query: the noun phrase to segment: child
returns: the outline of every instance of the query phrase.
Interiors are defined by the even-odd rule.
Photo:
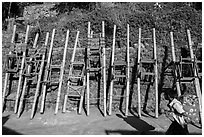
[[[170,90],[167,96],[167,99],[168,97],[170,104],[169,102],[169,106],[173,112],[173,116],[174,120],[170,126],[166,133],[166,135],[185,135],[189,134],[187,126],[187,122],[186,124],[184,117],[185,115],[185,111],[184,111],[182,103],[178,100],[176,98],[175,90]]]
[[[185,113],[187,117],[184,118],[186,122],[195,126],[199,128],[202,128],[200,114],[198,99],[198,97],[196,95],[187,93],[183,95],[183,108],[185,111]]]

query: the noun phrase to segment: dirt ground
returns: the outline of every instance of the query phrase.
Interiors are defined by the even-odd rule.
[[[30,120],[30,111],[24,112],[22,116],[18,119],[13,112],[6,112],[2,113],[2,135],[10,134],[25,135],[132,135],[136,134],[149,135],[160,135],[165,134],[165,132],[168,128],[171,123],[170,119],[163,115],[161,115],[158,119],[143,115],[141,119],[137,118],[137,117],[130,114],[126,117],[123,116],[121,112],[115,112],[110,116],[103,117],[103,116],[97,108],[92,107],[90,110],[90,116],[86,116],[84,112],[79,116],[75,111],[67,112],[64,114],[60,112],[55,116],[53,110],[46,110],[44,114],[36,114],[33,120]],[[202,135],[202,130],[194,126],[190,125],[188,127],[190,134],[198,135]]]

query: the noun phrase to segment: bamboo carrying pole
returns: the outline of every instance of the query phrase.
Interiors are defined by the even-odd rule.
[[[170,32],[171,42],[172,53],[172,57],[174,65],[174,72],[175,76],[174,76],[176,80],[176,87],[178,96],[180,96],[181,95],[180,86],[178,79],[177,80],[178,75],[176,70],[176,66],[175,62],[176,64],[175,50],[174,41],[173,36],[173,32]]]
[[[106,113],[106,55],[105,51],[106,53],[105,42],[105,25],[103,20],[102,22],[102,38],[103,42],[102,40],[103,44],[102,42],[103,50],[103,56],[102,54],[103,58],[103,84],[104,98],[103,103],[104,101],[104,116],[108,115]]]
[[[40,89],[40,85],[42,77],[43,70],[45,63],[46,53],[45,51],[45,55],[44,53],[42,56],[41,62],[40,69],[38,76],[37,84],[35,93],[34,100],[31,112],[31,119],[33,119],[35,110],[36,108],[37,98],[38,100]],[[49,32],[46,33],[45,45],[44,43],[45,48],[47,48],[48,41],[49,37]],[[36,42],[37,44],[37,39]]]
[[[113,74],[113,65],[114,61],[115,47],[115,43],[116,35],[115,37],[116,33],[116,25],[114,25],[113,38],[112,50],[111,59],[111,74]],[[113,79],[111,78],[110,86],[109,101],[109,115],[113,114],[112,113],[112,103],[113,89]]]
[[[140,89],[140,76],[139,75],[141,74],[138,74],[137,78],[137,82],[138,96],[138,113],[139,119],[141,116],[141,104]],[[137,66],[137,70],[139,73],[140,65],[140,58],[141,54],[140,56],[141,48],[141,28],[139,28],[139,34],[138,47],[139,45],[138,50],[138,55]]]
[[[49,73],[50,66],[52,53],[53,47],[54,38],[55,34],[55,29],[53,29],[52,34],[50,48],[49,50],[47,62],[45,70],[44,82],[47,82]],[[47,83],[45,83],[44,85],[43,83],[42,90],[42,95],[41,106],[40,113],[43,113],[44,111],[45,101],[46,95]]]
[[[3,112],[3,108],[5,103],[5,99],[7,87],[8,79],[10,75],[7,71],[5,75],[4,86],[2,98],[2,110]],[[12,37],[11,42],[13,44],[15,39],[16,27],[16,25],[14,25]],[[10,50],[9,55],[12,53]],[[11,63],[9,62],[8,62],[9,64]],[[15,95],[18,96],[18,95],[19,94]]]
[[[79,36],[79,31],[77,31],[77,33],[74,46],[72,57],[70,63],[71,64],[69,68],[69,74],[71,74],[72,70],[72,63],[74,62],[76,50]],[[68,94],[70,81],[68,81],[67,84],[67,93],[65,95],[63,108],[63,112],[67,111],[66,110],[66,105],[68,97]]]
[[[194,75],[195,79],[194,80],[195,88],[198,99],[199,106],[200,112],[201,124],[202,122],[202,96],[200,86],[199,80],[198,76],[196,72],[196,69],[194,69]],[[187,30],[188,42],[189,47],[190,51],[190,55],[192,62],[194,59],[194,55],[192,47],[192,43],[191,38],[190,30]]]
[[[89,116],[89,101],[90,103],[89,98],[90,91],[89,84],[89,75],[90,75],[88,71],[87,71],[86,76],[86,88],[87,94],[86,92],[87,96],[87,116]],[[88,24],[88,41],[87,52],[87,56],[90,50],[90,46],[89,48],[90,44],[91,32],[90,24],[91,25],[89,21]],[[86,60],[87,70],[88,70],[89,65],[88,58]]]
[[[37,42],[39,37],[39,33],[37,33],[35,37],[34,44],[33,43],[34,47],[32,48],[36,48]]]
[[[130,71],[129,73],[130,69],[130,64],[129,49],[129,24],[127,24],[127,70],[126,68],[127,73],[126,82],[127,80],[126,85],[126,109],[125,114],[127,117],[128,113],[129,101],[129,88],[130,80],[129,82],[130,76]]]
[[[61,90],[63,82],[63,78],[65,63],[66,57],[68,44],[69,38],[69,30],[67,30],[66,40],[65,45],[63,57],[63,60],[60,73],[59,86],[58,90],[57,99],[55,111],[55,114],[57,114],[59,105],[60,99]]]
[[[155,107],[155,117],[158,118],[158,76],[157,61],[157,55],[156,40],[156,35],[155,28],[153,28],[153,38],[154,52],[154,59],[155,63],[154,67],[155,73],[155,98],[156,102]]]

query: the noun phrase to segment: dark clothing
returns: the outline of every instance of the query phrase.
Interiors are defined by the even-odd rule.
[[[189,133],[187,126],[186,124],[184,127],[184,128],[175,120],[174,120],[168,129],[165,134],[168,135],[188,135]]]

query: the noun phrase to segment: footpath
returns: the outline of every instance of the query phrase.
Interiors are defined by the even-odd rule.
[[[15,134],[20,135],[164,135],[171,123],[171,120],[164,115],[160,115],[158,119],[147,116],[143,116],[140,119],[130,114],[129,116],[125,117],[119,112],[115,112],[110,116],[103,117],[99,110],[95,108],[90,108],[90,116],[86,116],[84,112],[79,116],[75,111],[67,112],[64,114],[59,112],[56,116],[53,110],[48,110],[43,114],[36,114],[33,120],[30,120],[30,111],[26,112],[19,118],[12,112],[6,112],[2,113],[2,134],[4,135],[8,134],[11,135]],[[190,134],[195,135],[201,135],[203,130],[194,126],[190,125],[188,127]]]

